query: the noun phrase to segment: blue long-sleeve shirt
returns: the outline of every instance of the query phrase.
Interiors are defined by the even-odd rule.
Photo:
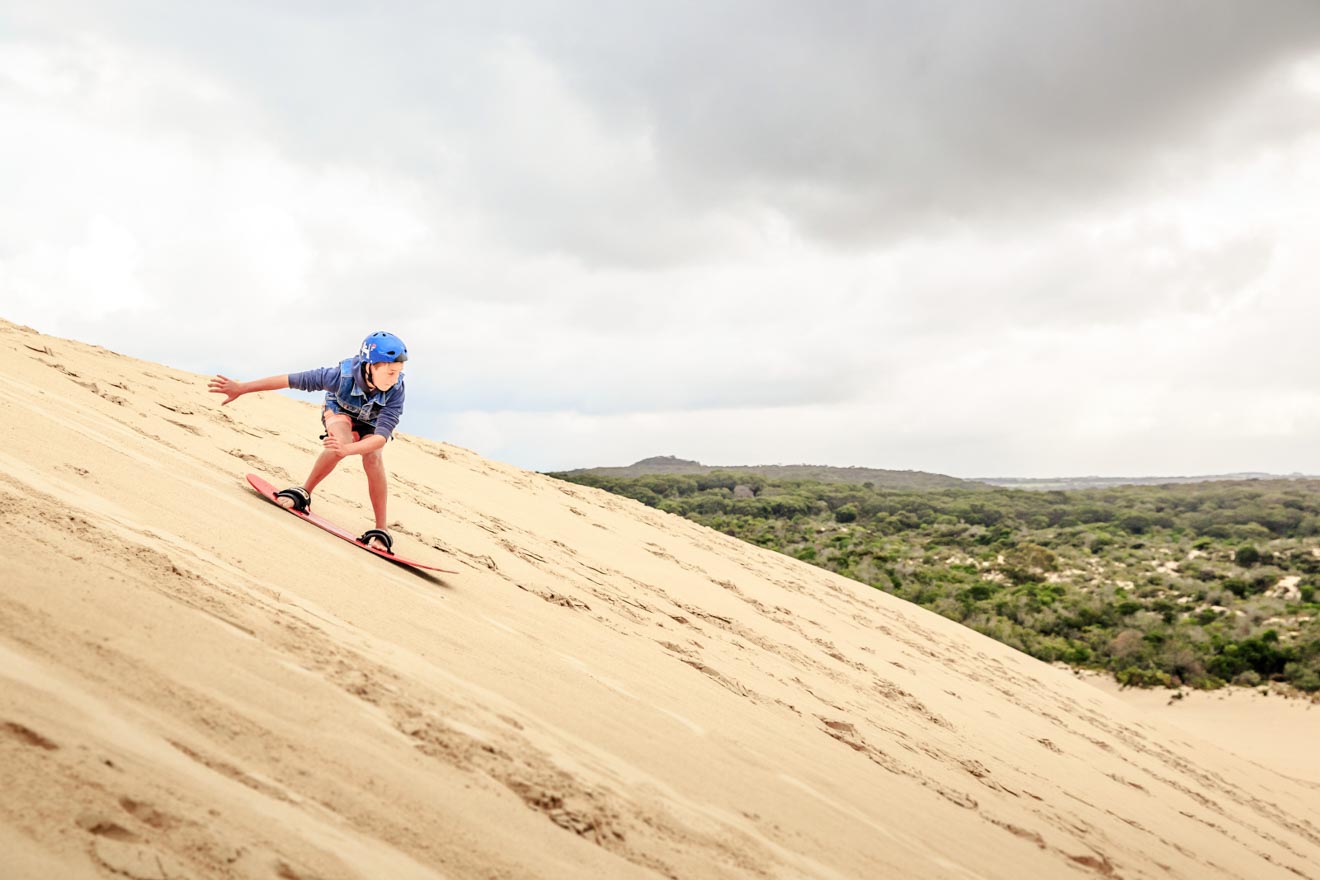
[[[388,391],[367,391],[362,376],[363,361],[359,357],[344,360],[339,365],[288,374],[290,388],[309,392],[326,391],[325,406],[335,412],[340,412],[373,426],[376,433],[390,440],[401,419],[405,396],[403,375]]]

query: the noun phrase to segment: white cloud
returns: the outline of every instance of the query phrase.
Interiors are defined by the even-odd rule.
[[[107,325],[113,337],[99,341],[146,350],[179,333],[195,337],[156,351],[176,360],[206,346],[199,337],[232,338],[241,352],[244,328],[268,318],[285,324],[300,311],[314,313],[319,299],[339,279],[368,274],[424,246],[432,231],[410,184],[355,166],[300,165],[250,124],[251,114],[240,100],[192,69],[130,55],[95,41],[56,45],[44,54],[28,46],[0,51],[0,111],[21,135],[0,142],[0,188],[15,195],[0,217],[0,237],[11,244],[0,252],[0,297],[10,318],[92,334]],[[182,121],[172,110],[177,99],[190,108]]]

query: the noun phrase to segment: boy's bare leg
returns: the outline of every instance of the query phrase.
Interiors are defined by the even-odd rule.
[[[375,518],[375,527],[385,531],[387,527],[387,514],[388,482],[381,450],[362,455],[364,469],[368,483],[369,495]],[[382,545],[379,549],[385,549]]]
[[[313,492],[316,486],[332,472],[339,462],[339,457],[333,452],[325,450],[316,459],[309,475],[303,486],[309,493]],[[351,423],[346,420],[330,420],[325,429],[338,439],[342,445],[347,445],[353,441]],[[293,504],[286,498],[276,499],[280,505],[287,508]]]

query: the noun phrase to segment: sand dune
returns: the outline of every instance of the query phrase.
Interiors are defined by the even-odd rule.
[[[1142,713],[1072,677],[893,597],[631,502],[501,465],[464,449],[403,434],[387,448],[398,551],[461,572],[432,579],[384,562],[273,508],[244,485],[249,470],[281,483],[301,480],[317,447],[316,408],[275,395],[246,397],[220,410],[204,378],[0,322],[0,398],[5,416],[0,469],[0,877],[427,878],[729,878],[1320,877],[1320,785],[1255,765]],[[318,491],[317,511],[353,529],[369,526],[362,470],[350,460]]]

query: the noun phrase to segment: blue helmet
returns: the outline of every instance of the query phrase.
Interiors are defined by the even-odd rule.
[[[404,362],[408,358],[406,346],[400,338],[388,332],[378,331],[368,336],[362,343],[360,354],[365,362],[370,364],[396,362]]]

